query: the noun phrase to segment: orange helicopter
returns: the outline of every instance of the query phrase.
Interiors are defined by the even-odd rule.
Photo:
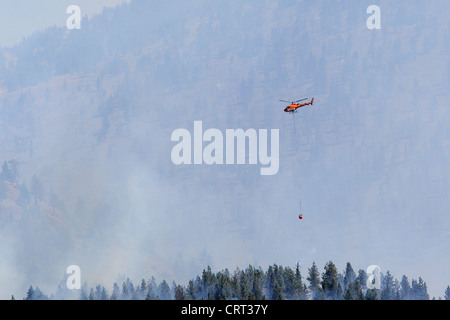
[[[292,103],[284,109],[285,112],[292,113],[296,112],[299,108],[310,105],[312,106],[314,101],[314,97],[310,102],[300,104],[299,102],[301,102],[306,100],[309,98],[305,98],[305,99],[298,100],[293,102],[291,102],[284,100],[279,100],[282,102]]]

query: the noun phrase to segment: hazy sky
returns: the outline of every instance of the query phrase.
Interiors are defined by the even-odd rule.
[[[342,272],[349,260],[355,270],[378,264],[384,274],[388,269],[399,281],[404,273],[410,279],[424,278],[431,296],[441,297],[450,280],[450,218],[450,130],[449,88],[450,4],[445,1],[378,1],[382,11],[382,30],[369,30],[366,25],[368,1],[186,1],[164,1],[134,0],[132,5],[102,17],[80,32],[49,32],[23,43],[22,50],[5,50],[0,73],[0,95],[0,161],[19,160],[21,178],[29,189],[34,175],[41,180],[45,194],[42,203],[47,209],[35,208],[45,219],[8,219],[12,222],[0,227],[0,298],[23,297],[30,284],[51,293],[69,265],[78,264],[89,287],[101,283],[110,290],[119,273],[137,281],[152,276],[184,284],[208,265],[215,271],[235,267],[301,264],[304,278],[313,260],[320,269],[331,259]],[[191,131],[196,120],[201,120],[205,129],[280,129],[280,170],[276,176],[259,176],[260,166],[176,165],[171,161],[172,131],[182,128]],[[1,45],[10,45],[25,36],[54,25],[64,26],[67,18],[66,9],[70,4],[80,5],[83,15],[98,13],[107,5],[116,5],[126,0],[78,1],[52,0],[0,1]],[[315,97],[314,106],[296,114],[297,129],[279,99],[292,100]],[[11,199],[0,200],[0,214],[13,215]],[[56,202],[65,220],[59,225],[57,212],[48,203]]]
[[[11,46],[15,44],[23,38],[29,36],[35,32],[55,25],[60,26],[65,25],[67,17],[66,10],[68,6],[74,4],[79,6],[83,16],[91,16],[100,13],[104,7],[112,7],[125,2],[129,2],[129,0],[32,0],[1,0],[0,21],[0,46]]]

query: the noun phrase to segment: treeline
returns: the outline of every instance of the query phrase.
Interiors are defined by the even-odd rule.
[[[330,260],[324,267],[322,274],[315,263],[307,270],[306,278],[301,274],[300,265],[296,265],[295,269],[274,264],[264,271],[260,268],[250,266],[243,270],[237,269],[232,273],[227,269],[214,273],[209,266],[202,273],[189,281],[186,286],[174,283],[170,287],[165,279],[158,284],[153,276],[149,281],[142,279],[139,285],[134,285],[130,279],[126,279],[121,285],[114,283],[113,288],[110,293],[101,285],[89,289],[86,284],[79,290],[70,290],[66,288],[63,280],[58,287],[57,292],[49,297],[38,288],[30,287],[24,300],[67,299],[98,300],[242,300],[387,300],[430,300],[426,284],[421,277],[410,281],[404,274],[399,282],[389,271],[379,276],[380,285],[371,285],[370,279],[364,270],[354,271],[349,261],[343,273],[339,273],[334,263]],[[444,295],[444,300],[450,300],[450,286],[447,286]]]

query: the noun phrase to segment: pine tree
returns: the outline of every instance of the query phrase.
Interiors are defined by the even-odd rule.
[[[113,300],[118,300],[120,297],[120,289],[117,283],[114,283],[113,286],[113,291],[110,299]]]
[[[338,300],[342,298],[342,288],[340,284],[338,271],[336,267],[332,261],[330,261],[324,266],[325,271],[322,276],[322,289],[327,299]]]
[[[27,294],[25,300],[33,300],[34,290],[34,289],[30,284],[29,290],[28,288]]]
[[[385,274],[382,278],[381,298],[381,300],[392,300],[394,297],[394,290],[393,292],[394,284],[394,279],[392,275],[391,275],[389,271],[387,271],[386,276]]]
[[[378,296],[377,289],[368,289],[366,292],[365,296],[365,300],[378,300]]]
[[[152,276],[147,285],[147,294],[145,299],[148,300],[158,300],[160,299],[157,293],[158,289],[158,286],[154,277]]]
[[[279,286],[279,290],[282,292],[283,298],[284,299],[285,299],[286,285],[284,279],[283,280],[284,268],[281,266],[277,266],[279,265],[274,264],[273,272],[276,280],[276,284]]]
[[[171,298],[171,291],[169,286],[165,279],[163,280],[158,288],[158,290],[159,296],[161,300],[170,300]]]
[[[403,274],[402,279],[400,285],[400,298],[403,300],[408,300],[410,299],[411,289],[408,278],[404,275]]]
[[[86,282],[82,285],[79,299],[82,300],[88,300],[87,289],[88,291],[88,286]]]
[[[124,283],[123,281],[122,288],[121,299],[124,300],[128,300],[132,299],[135,290],[132,282],[128,277]]]
[[[271,299],[273,299],[275,288],[278,287],[278,291],[280,289],[278,283],[277,285],[277,281],[273,266],[269,266],[268,271],[267,269],[266,283],[266,287],[269,293],[270,300]]]
[[[149,282],[147,288],[147,292],[145,296],[145,300],[157,300],[158,298],[156,294],[156,289],[154,284],[153,281],[151,282]]]
[[[352,286],[353,294],[356,300],[364,300],[364,294],[361,286],[358,280],[354,279],[356,280],[351,284]]]
[[[419,284],[420,284],[422,289],[421,292],[421,296],[420,296],[422,300],[429,300],[429,295],[427,291],[427,286],[426,282],[423,281],[421,277],[419,277]]]
[[[100,285],[97,285],[94,294],[94,300],[107,300],[108,298],[107,296],[106,289]]]
[[[284,300],[285,298],[283,291],[280,285],[276,282],[275,283],[273,289],[271,300]]]
[[[250,281],[248,273],[244,271],[241,271],[240,274],[239,278],[240,290],[239,294],[241,300],[249,300],[249,296],[251,292],[250,285],[249,286]]]
[[[398,280],[396,279],[394,279],[393,292],[393,299],[396,300],[401,300],[400,293],[400,284]]]
[[[138,290],[135,291],[139,292],[139,300],[144,300],[146,298],[147,290],[147,285],[145,279],[142,279]]]
[[[284,270],[282,277],[285,284],[285,295],[288,300],[296,299],[296,293],[297,289],[296,276],[294,272],[290,267],[285,267]]]
[[[360,269],[358,272],[357,280],[359,283],[363,291],[367,289],[367,282],[368,278],[366,272],[364,270]]]
[[[283,275],[284,271],[283,268],[275,264],[269,267],[266,274],[266,287],[269,294],[270,299],[275,300],[280,300],[285,299],[285,293],[286,286],[284,282]]]
[[[36,289],[34,293],[35,299],[36,300],[48,300],[48,298],[37,286]]]
[[[95,298],[94,292],[92,288],[91,287],[90,292],[88,299],[90,300],[94,300]]]
[[[232,298],[240,299],[240,294],[239,275],[240,273],[239,268],[235,268],[237,269],[233,272],[233,274],[231,278],[231,282]]]
[[[320,279],[320,275],[316,265],[313,261],[312,267],[308,269],[308,275],[307,279],[309,282],[309,287],[308,287],[312,295],[312,299],[316,300],[322,298],[322,291],[320,285],[321,281]]]
[[[108,295],[105,288],[103,287],[102,286],[100,297],[101,300],[108,300]]]
[[[175,288],[175,292],[174,297],[175,295],[175,300],[185,300],[185,296],[183,287],[181,285],[177,285]]]
[[[252,290],[252,296],[253,294],[255,300],[264,300],[265,298],[264,294],[263,293],[264,273],[261,269],[258,269],[254,271],[253,285]]]
[[[217,282],[215,290],[215,299],[218,300],[223,300],[230,299],[232,295],[231,280],[230,282],[229,274],[226,272],[218,272],[216,276]]]
[[[41,291],[37,286],[35,290],[31,285],[27,292],[27,296],[26,296],[25,300],[48,300],[48,297],[44,294]]]
[[[193,280],[189,280],[187,289],[186,290],[186,300],[195,300],[197,295],[195,287],[194,282]]]
[[[212,299],[215,295],[214,291],[216,286],[216,278],[214,274],[213,272],[212,274],[211,268],[209,265],[205,271],[204,269],[202,273],[201,284],[201,293],[204,298]]]
[[[381,292],[381,300],[392,300],[393,297],[391,289],[388,284]]]
[[[344,295],[344,300],[355,300],[353,296],[352,291],[350,287],[351,286],[349,286],[346,291]]]
[[[365,299],[364,294],[362,290],[358,280],[355,277],[355,280],[349,284],[345,293],[344,298],[346,300],[363,300]]]
[[[447,286],[446,291],[445,289],[444,299],[446,300],[450,300],[450,286]]]
[[[347,262],[345,271],[344,280],[344,290],[347,290],[349,285],[356,279],[356,275],[354,271],[350,262]]]
[[[413,300],[429,300],[429,296],[427,292],[427,286],[426,284],[420,276],[417,282],[413,278],[411,287],[412,297]]]
[[[295,290],[294,295],[294,299],[303,300],[307,299],[306,298],[307,291],[306,286],[303,282],[300,270],[300,267],[298,263],[297,263],[296,267],[295,276],[295,284],[294,288]]]

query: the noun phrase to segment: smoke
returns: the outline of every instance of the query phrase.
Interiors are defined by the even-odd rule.
[[[159,3],[135,1],[86,21],[77,34],[54,28],[41,33],[1,53],[0,137],[1,147],[0,161],[18,160],[19,174],[15,182],[3,179],[0,206],[1,299],[26,291],[30,285],[52,293],[63,278],[68,265],[80,265],[83,283],[108,285],[122,275],[135,279],[154,277],[185,282],[209,264],[214,270],[252,265],[323,263],[331,259],[341,266],[349,259],[360,265],[388,266],[397,273],[427,276],[426,260],[433,264],[434,292],[441,292],[440,282],[448,283],[446,247],[448,236],[448,156],[446,95],[442,81],[449,80],[445,70],[437,65],[446,59],[443,49],[449,44],[443,39],[404,52],[415,40],[448,28],[440,21],[403,33],[368,33],[358,10],[326,3],[302,5],[284,2],[243,4],[223,1],[218,8],[202,2]],[[179,128],[192,129],[194,121],[201,121],[206,129],[280,129],[280,162],[278,175],[261,177],[258,165],[209,165],[176,166],[171,162],[172,132]],[[314,94],[315,106],[300,113],[297,136],[277,99],[301,98]],[[402,16],[385,22],[399,27],[414,20],[416,8],[384,3]],[[297,190],[295,143],[299,146],[301,195]],[[333,19],[317,19],[318,15],[335,16],[341,12],[343,17],[335,27]],[[303,221],[297,222],[299,196],[302,200]],[[417,95],[421,91],[433,97],[431,109],[428,100]],[[427,17],[431,17],[435,4],[426,4]],[[416,77],[425,69],[428,77]]]

